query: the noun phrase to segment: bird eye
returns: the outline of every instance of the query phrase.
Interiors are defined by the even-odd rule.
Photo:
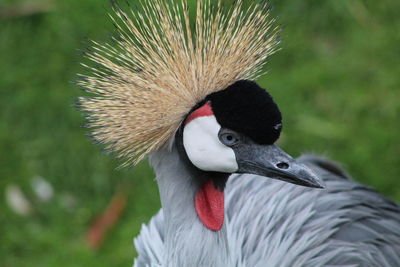
[[[233,133],[223,133],[219,135],[219,138],[222,143],[227,146],[231,146],[236,144],[239,140],[239,138]]]

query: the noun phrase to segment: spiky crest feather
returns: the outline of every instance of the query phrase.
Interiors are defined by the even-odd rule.
[[[183,0],[181,4],[163,0],[140,1],[141,10],[125,11],[118,7],[114,7],[111,17],[117,29],[118,37],[112,37],[112,42],[101,44],[93,41],[93,48],[86,56],[92,64],[81,63],[89,72],[78,84],[87,90],[93,96],[80,98],[80,105],[89,117],[88,127],[92,128],[92,135],[97,141],[106,145],[107,149],[117,152],[118,156],[128,159],[128,163],[136,163],[144,157],[162,146],[176,131],[189,111],[209,94],[223,89],[241,79],[256,79],[260,73],[266,58],[275,51],[277,41],[274,20],[270,18],[266,4],[253,4],[245,8],[242,1],[236,1],[230,8],[224,8],[220,0],[198,0],[193,26],[187,2]]]

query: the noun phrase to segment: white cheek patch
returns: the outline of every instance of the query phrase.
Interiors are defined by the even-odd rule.
[[[191,121],[185,126],[183,134],[183,144],[190,161],[198,168],[205,171],[211,171],[229,173],[233,173],[238,170],[238,166],[234,152],[231,148],[226,146],[221,143],[218,137],[218,134],[221,127],[214,116],[202,116]]]

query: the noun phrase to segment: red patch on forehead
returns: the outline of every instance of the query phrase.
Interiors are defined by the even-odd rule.
[[[204,105],[194,111],[189,115],[185,121],[185,125],[192,121],[193,120],[199,117],[209,116],[213,116],[214,114],[212,110],[211,106],[209,102],[206,102]]]

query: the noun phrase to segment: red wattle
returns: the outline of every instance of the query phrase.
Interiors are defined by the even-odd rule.
[[[221,229],[223,225],[224,219],[224,193],[217,190],[214,186],[212,180],[210,180],[204,183],[197,193],[195,197],[195,208],[198,216],[202,223],[209,229],[213,231],[217,231]]]

